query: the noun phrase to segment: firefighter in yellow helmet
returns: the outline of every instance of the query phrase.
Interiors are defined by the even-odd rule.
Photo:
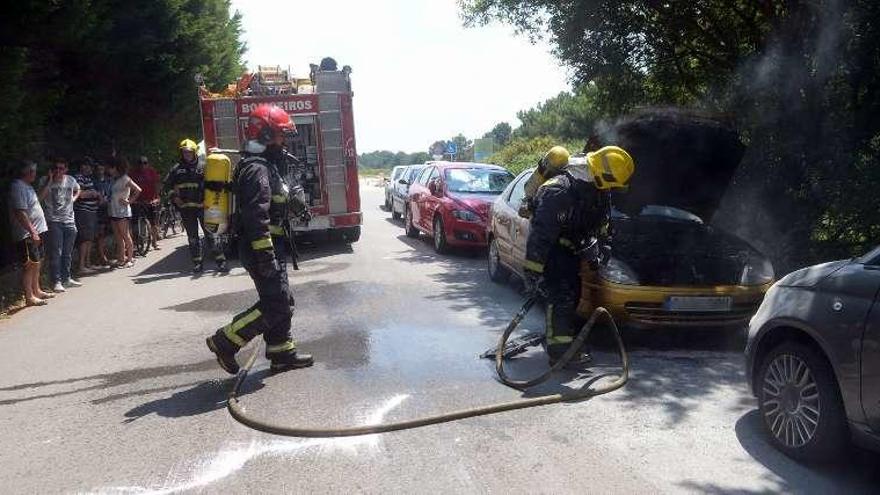
[[[581,297],[580,265],[585,260],[595,271],[601,261],[610,255],[610,190],[617,188],[625,188],[634,171],[634,161],[626,151],[616,146],[608,146],[587,154],[584,161],[570,160],[568,150],[555,145],[542,159],[526,186],[526,209],[519,213],[530,218],[530,232],[527,241],[525,273],[531,285],[546,296],[546,348],[551,365],[565,353],[584,321],[575,313]],[[584,351],[571,363],[583,365],[590,361],[589,353]]]
[[[192,271],[197,274],[203,271],[203,248],[199,233],[200,224],[207,240],[213,252],[218,272],[224,273],[229,272],[222,246],[215,243],[209,232],[204,227],[203,205],[204,193],[204,167],[198,163],[198,144],[191,139],[184,139],[179,143],[180,161],[174,165],[165,180],[164,188],[170,191],[171,199],[180,212],[183,224],[188,238],[189,250],[193,265]]]

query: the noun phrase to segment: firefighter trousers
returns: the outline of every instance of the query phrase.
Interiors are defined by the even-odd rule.
[[[254,282],[259,298],[255,304],[246,310],[234,316],[232,322],[218,330],[215,335],[215,341],[223,350],[234,353],[258,335],[262,335],[266,344],[266,355],[269,360],[284,354],[295,354],[296,346],[291,337],[291,328],[292,308],[289,303],[288,287],[286,281],[286,272],[282,272],[276,263],[274,269],[268,270],[255,264],[253,252],[247,244],[242,242],[239,248],[243,264]]]
[[[286,236],[279,236],[273,235],[272,238],[274,251],[281,273],[282,282],[290,298],[290,307],[294,306],[293,300],[293,295],[290,289],[287,268],[287,264],[290,254],[289,241]]]
[[[203,262],[203,247],[199,232],[200,227],[205,236],[206,241],[213,254],[215,260],[218,264],[225,261],[225,255],[223,251],[223,247],[214,242],[213,236],[204,227],[204,221],[203,210],[199,208],[179,208],[183,225],[187,235],[190,254],[193,264]]]
[[[558,359],[566,352],[584,321],[576,312],[581,296],[580,257],[564,246],[558,245],[552,248],[548,256],[544,271],[545,289],[547,293],[546,320],[545,326],[546,334],[546,347],[548,355],[551,359]]]

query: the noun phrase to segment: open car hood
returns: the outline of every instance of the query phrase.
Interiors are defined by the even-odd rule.
[[[704,115],[678,110],[655,109],[645,110],[605,128],[598,136],[603,144],[620,146],[629,152],[635,161],[636,167],[628,191],[614,194],[614,205],[629,215],[636,215],[648,204],[673,206],[692,212],[708,223],[716,210],[743,156],[745,148],[734,128],[721,120]]]

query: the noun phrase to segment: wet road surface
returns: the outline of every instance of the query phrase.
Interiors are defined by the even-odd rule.
[[[179,493],[362,492],[667,493],[870,492],[880,485],[877,456],[853,450],[849,466],[817,469],[800,466],[774,451],[761,436],[754,400],[745,391],[740,335],[682,334],[629,336],[634,371],[629,385],[621,391],[584,402],[525,410],[383,435],[325,440],[275,437],[244,428],[229,417],[223,405],[230,381],[204,349],[204,337],[254,301],[255,293],[248,277],[239,267],[222,278],[209,271],[197,279],[186,273],[185,240],[180,235],[130,269],[84,279],[85,286],[58,297],[48,307],[23,311],[0,324],[0,467],[2,493]],[[271,376],[261,356],[242,389],[242,402],[254,416],[300,426],[345,426],[404,419],[564,390],[592,376],[568,376],[522,395],[495,382],[491,363],[476,357],[494,341],[523,300],[515,287],[491,284],[485,274],[485,256],[463,252],[439,258],[426,240],[413,240],[377,206],[383,201],[380,188],[362,187],[365,221],[363,238],[354,245],[303,246],[302,271],[290,273],[297,300],[294,328],[301,348],[316,355],[314,368]],[[536,373],[545,365],[542,354],[532,351],[516,361],[513,372]],[[614,354],[598,351],[596,373],[614,368]],[[535,309],[522,327],[539,330],[543,316]]]

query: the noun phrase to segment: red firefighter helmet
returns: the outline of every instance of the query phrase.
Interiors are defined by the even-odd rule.
[[[296,134],[296,129],[295,125],[286,111],[278,107],[267,104],[261,104],[255,109],[250,114],[245,131],[246,138],[249,142],[253,140],[265,145],[271,143],[278,135]]]

